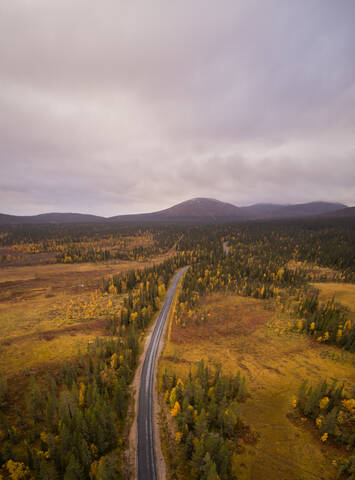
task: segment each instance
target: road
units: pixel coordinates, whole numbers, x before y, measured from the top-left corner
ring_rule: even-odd
[[[153,412],[153,397],[156,359],[160,341],[169,312],[179,280],[189,267],[186,267],[176,274],[167,293],[165,300],[158,317],[147,349],[140,380],[137,421],[138,441],[137,455],[138,467],[138,480],[154,480],[158,479],[155,455]]]

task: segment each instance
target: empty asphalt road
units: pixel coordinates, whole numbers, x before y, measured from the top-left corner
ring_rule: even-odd
[[[156,361],[159,344],[167,317],[169,313],[176,289],[179,280],[189,267],[185,267],[175,275],[167,294],[162,308],[157,319],[146,353],[141,375],[139,392],[138,411],[137,423],[138,437],[137,459],[138,463],[138,480],[156,480],[158,477],[155,456],[154,434],[153,413],[153,399],[155,368]]]

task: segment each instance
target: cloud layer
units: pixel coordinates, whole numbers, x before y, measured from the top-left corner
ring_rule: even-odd
[[[323,199],[355,204],[355,63],[353,59],[355,44],[355,3],[351,0],[338,2],[323,0],[208,1],[204,0],[171,2],[164,1],[108,0],[97,2],[62,0],[14,0],[0,4],[0,212],[26,214],[50,211],[78,211],[109,215],[157,210],[194,196],[209,196],[241,205],[262,201],[288,203]]]

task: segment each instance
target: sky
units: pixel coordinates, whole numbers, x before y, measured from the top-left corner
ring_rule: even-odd
[[[241,206],[259,202],[294,203],[323,200],[355,205],[355,0],[193,0],[103,0],[99,2],[87,0],[5,0],[0,3],[0,213],[25,215],[54,211],[93,213],[106,216],[159,210],[193,197],[211,197]]]

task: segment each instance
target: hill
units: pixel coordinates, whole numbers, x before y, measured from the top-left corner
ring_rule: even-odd
[[[255,204],[245,207],[240,208],[244,211],[248,218],[252,219],[267,218],[271,218],[281,210],[284,206],[280,204],[262,203]]]
[[[348,207],[338,210],[334,211],[325,213],[321,216],[323,217],[342,218],[355,218],[355,207]]]
[[[62,223],[92,223],[103,222],[108,221],[103,217],[88,214],[72,213],[45,213],[47,214],[42,214],[30,216],[20,216],[0,214],[0,225],[33,224],[48,224],[53,223],[57,224]]]
[[[207,198],[195,198],[183,202],[164,210],[155,213],[155,215],[160,215],[178,217],[209,217],[213,218],[224,217],[240,217],[244,216],[241,209],[229,203],[222,202],[218,200]]]
[[[169,223],[182,222],[192,223],[233,221],[280,218],[300,218],[314,216],[339,216],[343,217],[354,216],[354,210],[341,203],[321,202],[314,202],[292,205],[286,205],[262,203],[244,207],[238,207],[232,204],[209,198],[194,198],[162,210],[150,213],[123,215],[119,215],[108,218],[94,215],[75,213],[49,213],[30,216],[16,216],[0,214],[0,225],[34,224],[87,223],[117,222],[122,223],[128,222],[130,223],[153,222]]]
[[[257,204],[246,207],[242,207],[242,209],[250,219],[288,218],[304,217],[324,214],[328,214],[331,212],[339,211],[341,209],[347,210],[347,206],[341,203],[325,202],[311,202],[307,203],[291,205],[265,204]]]
[[[167,209],[151,213],[143,214],[110,217],[110,221],[142,221],[167,222],[185,221],[189,222],[194,221],[209,221],[238,220],[247,218],[242,209],[231,204],[208,198],[195,198],[180,203]]]

